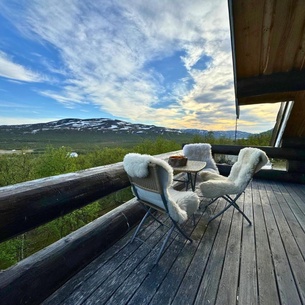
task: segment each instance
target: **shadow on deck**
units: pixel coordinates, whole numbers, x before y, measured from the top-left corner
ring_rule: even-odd
[[[197,211],[195,228],[190,220],[184,227],[193,239],[193,243],[186,243],[178,234],[169,241],[168,247],[156,267],[153,263],[161,244],[161,240],[167,230],[166,226],[159,227],[157,222],[149,222],[140,235],[142,241],[136,240],[133,244],[128,243],[132,231],[83,269],[46,300],[42,304],[142,304],[243,304],[305,304],[305,185],[258,180],[254,180],[237,202],[253,222],[251,227],[233,207],[207,226],[209,215],[215,213],[225,206],[225,202],[221,199],[208,208],[206,213],[202,213],[206,200],[202,202],[201,209]],[[167,220],[162,215],[161,220],[166,224]]]

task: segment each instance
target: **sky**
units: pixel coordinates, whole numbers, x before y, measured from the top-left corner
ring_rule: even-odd
[[[156,0],[152,1],[136,0],[96,0],[92,1],[74,0],[0,0],[0,125],[9,125],[47,122],[67,118],[105,118],[118,119],[134,123],[150,124],[172,128],[194,128],[210,130],[235,130],[236,119],[232,60],[227,0]],[[237,122],[238,130],[256,133],[265,131],[273,128],[279,104],[268,104],[261,106],[241,106],[240,117]]]

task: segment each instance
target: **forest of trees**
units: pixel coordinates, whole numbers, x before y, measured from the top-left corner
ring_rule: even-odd
[[[89,150],[75,158],[69,156],[72,150],[70,147],[63,147],[55,148],[49,145],[42,154],[23,153],[15,154],[6,154],[0,155],[0,187],[14,184],[22,182],[76,171],[88,168],[110,164],[122,161],[126,153],[133,152],[144,153],[154,155],[181,149],[181,144],[161,137],[154,140],[145,140],[132,148],[117,147]],[[97,201],[83,208],[55,220],[45,225],[0,244],[0,270],[5,269],[66,235],[125,202],[132,197],[131,190],[127,188]],[[248,145],[254,145],[267,146],[270,142],[271,133],[266,133],[252,136],[247,139],[242,139],[235,142],[230,139],[223,138],[217,139],[214,136],[212,131],[205,136],[195,136],[188,142],[193,143],[227,144]]]

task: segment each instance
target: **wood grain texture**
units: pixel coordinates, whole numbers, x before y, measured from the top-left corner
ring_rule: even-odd
[[[236,106],[292,101],[301,105],[305,104],[304,90],[305,86],[304,78],[305,64],[305,0],[259,0],[255,1],[247,0],[229,0],[229,11],[234,69]],[[297,115],[293,115],[288,118],[287,133],[292,137],[305,138],[305,113],[296,111]],[[284,132],[283,138],[287,137]]]

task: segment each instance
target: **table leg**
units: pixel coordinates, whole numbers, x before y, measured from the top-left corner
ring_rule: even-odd
[[[192,178],[191,173],[187,173],[186,188],[186,192],[188,190],[189,182],[191,185],[192,188]]]
[[[190,182],[192,190],[193,191],[195,191],[196,186],[197,172],[193,174],[195,175],[193,176],[192,177],[192,173],[187,173],[188,175],[187,187],[186,189],[187,191],[188,185],[189,181]]]

